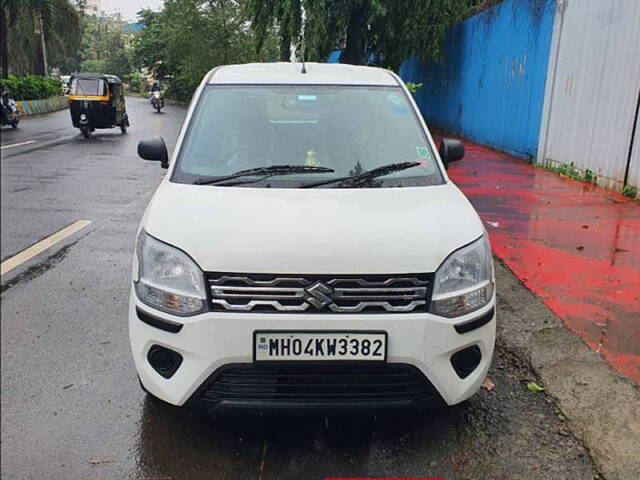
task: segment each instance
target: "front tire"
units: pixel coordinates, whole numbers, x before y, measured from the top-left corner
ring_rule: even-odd
[[[80,130],[84,138],[88,138],[87,139],[91,137],[91,131],[89,127],[87,126],[82,126],[81,125]]]
[[[121,132],[122,134],[126,134],[127,132],[127,124],[126,120],[123,119],[120,125]]]
[[[14,122],[11,124],[12,128],[17,129],[18,127],[19,122],[15,121],[17,122]]]

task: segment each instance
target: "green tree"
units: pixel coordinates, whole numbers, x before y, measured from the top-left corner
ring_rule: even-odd
[[[144,30],[133,40],[133,47],[132,56],[134,64],[140,68],[144,68],[156,75],[162,77],[176,73],[178,65],[171,66],[165,63],[168,53],[168,32],[170,25],[165,22],[166,16],[164,12],[155,12],[145,9],[138,12],[138,21],[144,25]]]
[[[73,53],[78,47],[80,36],[80,26],[79,17],[74,7],[66,0],[2,0],[2,13],[0,39],[2,46],[0,47],[2,75],[7,76],[10,70],[14,73],[34,73],[46,76],[48,63],[55,64]]]
[[[173,96],[185,100],[189,98],[206,72],[218,65],[272,60],[277,57],[275,36],[268,30],[262,37],[262,47],[258,55],[256,45],[256,35],[242,17],[239,3],[234,0],[166,0],[162,12],[140,11],[139,18],[145,28],[134,38],[132,57],[135,65],[148,71],[157,78],[172,77],[168,93]]]
[[[67,66],[72,66],[74,71],[108,73],[117,75],[121,77],[132,72],[130,44],[128,37],[132,34],[124,33],[122,22],[108,20],[86,15],[82,19],[82,40],[74,58],[67,59]]]
[[[282,61],[289,61],[291,46],[294,41],[298,39],[302,26],[302,0],[246,0],[243,6],[243,14],[250,19],[252,27],[256,34],[256,47],[258,52],[262,49],[266,37],[273,31],[276,26],[279,37],[279,59]]]
[[[86,73],[107,73],[106,61],[101,59],[87,59],[82,62],[80,67],[80,71]]]
[[[304,11],[304,29],[305,59],[324,61],[332,49],[343,49],[341,63],[362,64],[373,59],[373,63],[396,69],[404,59],[413,54],[424,60],[440,58],[444,33],[449,26],[470,12],[481,0],[253,0],[246,0],[244,11],[258,37],[257,47],[260,48],[263,35],[273,27],[277,28],[280,40],[280,60],[288,60],[291,45],[299,46],[302,33],[302,16]]]

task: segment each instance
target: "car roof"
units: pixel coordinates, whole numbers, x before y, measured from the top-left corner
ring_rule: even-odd
[[[121,82],[120,78],[114,75],[107,74],[93,73],[77,73],[70,76],[73,78],[96,79],[102,79],[107,80],[108,83],[116,83],[120,84]]]
[[[209,84],[314,84],[337,85],[383,85],[394,86],[398,84],[396,78],[387,70],[375,67],[357,66],[345,64],[333,64],[305,62],[306,73],[302,73],[302,63],[276,62],[274,63],[258,63],[222,66],[211,71],[209,77]]]

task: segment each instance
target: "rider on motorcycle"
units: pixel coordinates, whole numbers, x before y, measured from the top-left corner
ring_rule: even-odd
[[[2,84],[0,88],[1,105],[3,109],[8,107],[9,105],[10,92],[8,88],[5,84]]]
[[[158,101],[160,102],[160,107],[164,107],[164,98],[162,89],[156,80],[154,81],[151,87],[149,95],[151,103],[155,106],[155,102]]]
[[[1,119],[0,124],[3,125],[10,124],[13,128],[17,128],[20,118],[20,113],[14,100],[10,96],[10,92],[8,88],[5,84],[2,84],[0,88],[0,101]]]

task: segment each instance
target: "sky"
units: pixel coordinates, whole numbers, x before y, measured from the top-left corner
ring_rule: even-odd
[[[117,11],[121,12],[126,20],[135,21],[137,12],[144,8],[150,8],[154,10],[158,10],[162,7],[163,0],[101,0],[101,9],[109,14]]]

